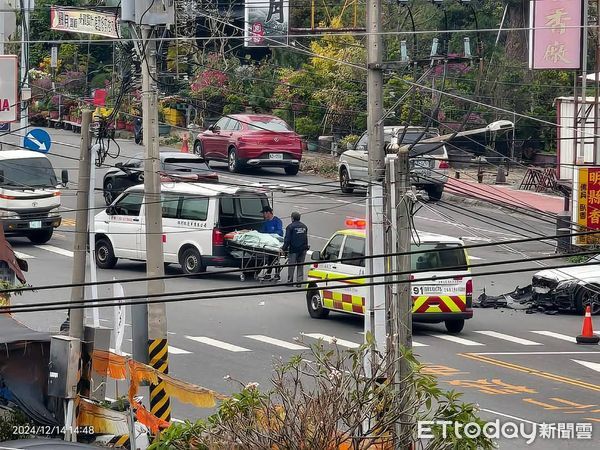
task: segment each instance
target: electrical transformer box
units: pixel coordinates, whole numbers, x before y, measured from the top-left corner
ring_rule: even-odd
[[[132,22],[139,25],[170,25],[174,23],[175,19],[175,0],[121,0],[121,20],[124,22]]]
[[[81,352],[81,340],[68,336],[51,336],[48,395],[55,397],[67,399],[76,397],[79,378],[79,367]]]

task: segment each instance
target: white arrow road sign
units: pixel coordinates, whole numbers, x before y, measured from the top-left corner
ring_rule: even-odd
[[[44,151],[47,149],[45,143],[41,142],[34,137],[30,134],[28,136],[27,134],[27,139],[31,141],[32,143],[38,147],[40,151]]]
[[[600,372],[600,363],[585,361],[573,359],[571,360],[577,363],[595,371]]]

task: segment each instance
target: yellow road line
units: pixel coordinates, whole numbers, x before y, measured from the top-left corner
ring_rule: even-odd
[[[489,357],[472,353],[459,353],[460,356],[494,365],[508,369],[525,373],[554,381],[559,383],[568,384],[581,388],[597,392],[600,392],[600,386],[575,379],[566,377],[548,372],[515,364],[497,360]]]

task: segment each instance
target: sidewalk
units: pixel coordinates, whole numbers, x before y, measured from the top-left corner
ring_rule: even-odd
[[[474,181],[452,178],[448,178],[444,194],[463,199],[469,199],[471,203],[479,206],[494,207],[500,207],[504,206],[517,209],[527,209],[531,211],[541,211],[547,213],[556,214],[563,211],[564,203],[564,197],[520,190],[508,185],[480,184]]]

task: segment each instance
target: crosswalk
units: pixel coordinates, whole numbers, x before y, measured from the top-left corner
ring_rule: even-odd
[[[227,341],[208,336],[202,336],[180,335],[176,333],[171,333],[170,342],[175,342],[179,347],[169,346],[169,355],[187,355],[200,351],[216,350],[231,354],[241,354],[266,350],[271,351],[280,351],[301,352],[309,350],[310,345],[319,342],[327,344],[335,344],[343,349],[355,349],[361,346],[363,342],[363,336],[357,332],[352,340],[318,332],[301,332],[298,337],[291,336],[286,338],[269,336],[262,334],[243,334],[234,339],[230,337]],[[503,351],[507,349],[538,347],[546,346],[553,348],[554,343],[567,342],[575,344],[575,338],[567,335],[545,330],[523,331],[521,336],[515,336],[491,330],[475,330],[466,333],[467,337],[463,335],[455,335],[426,331],[418,332],[412,343],[414,348],[418,348],[427,351],[427,347],[437,348],[441,345],[447,346],[451,351],[473,351],[477,348],[487,347],[496,351]],[[527,338],[537,335],[539,339],[533,340]]]

